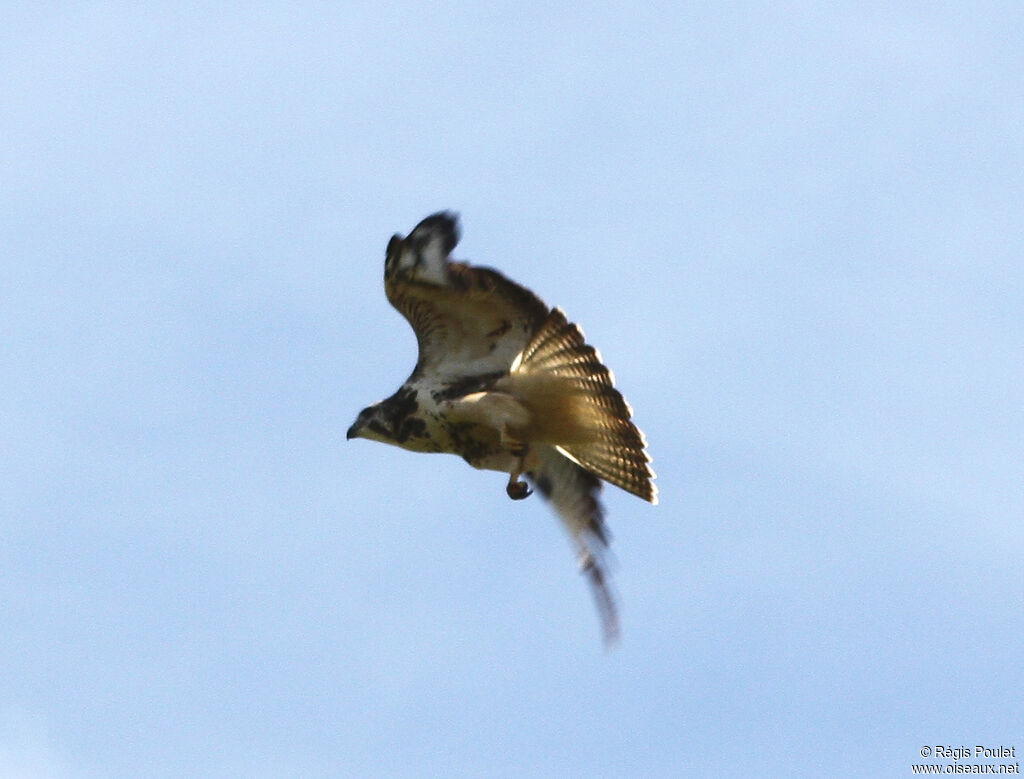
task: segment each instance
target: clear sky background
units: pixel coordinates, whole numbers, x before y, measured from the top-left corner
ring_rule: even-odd
[[[1019,3],[457,3],[5,4],[0,22],[0,777],[657,776],[905,776],[923,744],[1024,746],[1024,16]],[[597,616],[563,533],[543,500],[508,501],[501,474],[474,471],[456,457],[418,455],[344,436],[359,409],[395,390],[415,363],[415,337],[384,297],[381,278],[386,240],[442,207],[461,212],[465,238],[455,255],[499,268],[578,320],[613,369],[656,458],[660,506],[606,489],[625,635],[615,651],[603,650]]]

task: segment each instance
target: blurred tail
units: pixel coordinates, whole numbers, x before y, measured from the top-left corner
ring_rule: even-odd
[[[570,536],[577,553],[581,570],[587,577],[601,620],[606,647],[614,646],[619,636],[619,622],[616,601],[611,582],[611,562],[608,548],[610,537],[604,522],[603,510],[598,498],[601,488],[601,480],[550,446],[541,445],[537,448],[538,458],[537,467],[527,475],[543,496],[550,500]]]

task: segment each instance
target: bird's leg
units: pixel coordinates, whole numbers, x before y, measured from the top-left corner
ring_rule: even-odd
[[[510,478],[506,490],[509,497],[514,500],[521,500],[531,495],[532,491],[526,482],[519,479],[523,472],[525,459],[529,451],[528,445],[509,438],[503,434],[504,443],[509,444],[510,451],[518,460],[516,467],[510,474]]]

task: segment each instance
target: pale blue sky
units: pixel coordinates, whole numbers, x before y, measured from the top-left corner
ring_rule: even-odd
[[[0,19],[0,777],[344,776],[907,776],[923,744],[1024,744],[1024,262],[1024,11],[1018,3],[751,3],[690,6],[671,3],[562,5],[549,3],[331,4],[8,4]],[[620,647],[606,654],[590,597],[555,518],[539,498],[509,502],[500,475],[343,436],[360,408],[394,391],[415,362],[415,338],[384,298],[381,277],[386,239],[442,207],[461,211],[465,237],[456,255],[499,268],[578,320],[609,363],[651,444],[662,499],[657,508],[607,489],[624,635]]]

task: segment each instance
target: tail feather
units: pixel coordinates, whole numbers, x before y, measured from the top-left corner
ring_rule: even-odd
[[[598,498],[602,484],[595,475],[563,456],[552,447],[542,444],[538,449],[539,459],[537,467],[527,475],[542,494],[552,502],[576,549],[581,569],[590,585],[601,620],[606,646],[612,646],[620,635],[616,600],[611,583],[611,562],[608,548],[610,537],[604,522],[604,513]]]
[[[614,388],[612,372],[603,364],[597,350],[585,342],[583,334],[576,325],[568,322],[563,312],[555,308],[513,365],[512,378],[525,386],[544,386],[548,395],[557,394],[562,401],[557,405],[562,424],[550,426],[556,431],[571,431],[563,441],[549,440],[564,454],[595,475],[645,500],[657,503],[657,493],[643,435],[630,420],[632,411],[619,391]]]

